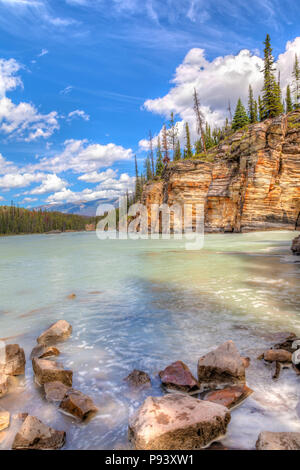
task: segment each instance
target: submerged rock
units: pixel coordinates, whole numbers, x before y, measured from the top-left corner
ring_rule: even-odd
[[[33,416],[28,416],[23,423],[18,433],[16,435],[12,447],[13,450],[25,450],[29,449],[38,450],[52,450],[59,449],[65,444],[65,440],[66,434],[64,431],[58,431],[44,424],[37,418]]]
[[[4,374],[0,373],[0,398],[4,396],[8,393],[9,383],[9,376]]]
[[[47,401],[52,402],[61,402],[70,388],[70,387],[63,384],[62,382],[55,381],[53,382],[48,382],[44,384],[45,397]]]
[[[261,432],[256,443],[256,449],[259,450],[300,450],[300,433],[294,432],[271,432],[265,431]]]
[[[98,412],[98,408],[95,405],[92,399],[88,396],[76,390],[70,389],[66,393],[59,407],[64,413],[70,414],[84,421],[91,417]]]
[[[137,450],[188,450],[204,448],[214,441],[219,439],[225,435],[230,418],[230,412],[223,406],[206,401],[202,401],[183,394],[175,393],[160,397],[148,397],[144,403],[136,413],[130,420],[129,427],[129,438]]]
[[[279,333],[276,335],[277,341],[276,339],[277,343],[274,345],[273,349],[282,349],[288,351],[292,353],[294,350],[292,346],[297,337],[294,333],[288,332],[284,332],[286,333]]]
[[[69,338],[72,332],[72,327],[67,321],[63,320],[59,320],[48,328],[48,329],[39,336],[37,340],[38,343],[44,345],[49,345],[64,341]]]
[[[263,357],[265,361],[270,362],[292,362],[292,354],[288,351],[284,349],[271,349],[266,351],[265,350]]]
[[[236,386],[210,392],[205,395],[204,399],[209,401],[215,403],[225,406],[230,409],[231,409],[239,405],[250,396],[254,391],[245,385],[241,386]]]
[[[41,358],[39,359],[46,358],[57,356],[60,354],[60,351],[56,348],[52,346],[47,346],[39,345],[35,347],[34,347],[31,353],[30,359],[37,358]]]
[[[38,385],[42,385],[48,382],[53,382],[57,381],[71,387],[72,383],[73,371],[64,369],[62,365],[54,361],[43,359],[33,358],[32,362],[33,368],[35,375],[35,379]]]
[[[0,373],[13,376],[22,375],[25,373],[25,365],[26,363],[24,351],[18,344],[10,344],[6,345],[5,352],[6,355],[4,364],[0,362]]]
[[[130,386],[140,388],[138,387],[147,388],[151,386],[151,381],[150,377],[146,372],[137,370],[135,369],[124,379]]]
[[[0,431],[2,431],[7,428],[9,427],[10,421],[10,414],[8,411],[2,410],[0,408]]]
[[[205,388],[218,388],[225,385],[231,385],[245,383],[245,365],[243,359],[240,355],[235,345],[232,341],[228,341],[213,351],[200,358],[198,362],[198,379],[201,386]]]
[[[159,373],[160,378],[163,385],[167,388],[190,393],[199,390],[200,387],[199,384],[192,374],[188,366],[181,361],[178,361],[173,363],[160,372]]]
[[[293,240],[291,249],[294,255],[296,255],[300,256],[300,235]]]

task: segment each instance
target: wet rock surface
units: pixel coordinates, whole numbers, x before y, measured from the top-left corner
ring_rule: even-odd
[[[136,450],[186,450],[199,449],[207,446],[207,445],[225,435],[230,418],[230,413],[226,407],[206,401],[202,401],[184,394],[174,393],[161,397],[148,397],[144,403],[136,413],[130,420],[129,427],[129,437]]]
[[[63,320],[59,320],[48,328],[47,330],[40,335],[37,339],[38,344],[47,345],[52,345],[64,341],[69,338],[72,332],[72,327],[67,321]]]
[[[239,405],[250,396],[254,391],[245,385],[241,386],[236,386],[213,391],[210,392],[205,395],[204,399],[221,405],[225,406],[230,409],[234,408]]]
[[[265,431],[261,432],[256,443],[256,449],[259,450],[300,450],[300,433],[294,432],[271,432]]]
[[[47,401],[55,403],[56,402],[61,402],[70,388],[62,383],[63,382],[54,381],[56,382],[49,382],[44,384],[45,397]]]
[[[52,346],[47,346],[39,345],[35,347],[34,347],[31,353],[30,358],[30,359],[37,358],[41,359],[44,358],[48,358],[57,356],[61,353],[60,352],[56,347]]]
[[[181,361],[177,361],[168,366],[164,370],[159,372],[159,376],[162,383],[166,388],[189,393],[197,391],[200,387],[198,382],[192,374],[188,366]]]
[[[214,350],[199,359],[198,364],[198,380],[201,386],[210,389],[220,388],[220,386],[231,385],[245,383],[245,365],[243,359],[240,355],[235,345],[232,341],[228,341]]]
[[[28,416],[24,421],[19,431],[16,435],[12,447],[13,450],[25,450],[29,449],[36,450],[51,450],[60,449],[65,443],[66,432],[62,431],[58,431],[44,424],[37,418],[33,416]]]
[[[59,406],[60,410],[66,413],[74,416],[78,418],[83,421],[89,419],[97,413],[99,409],[95,405],[92,399],[88,396],[84,394],[79,391],[73,389],[69,389],[66,393],[64,397]]]
[[[265,361],[270,362],[292,362],[292,353],[284,349],[270,349],[272,350],[265,351],[263,357]]]
[[[4,396],[8,393],[9,385],[9,376],[4,374],[0,373],[0,398]]]
[[[57,381],[62,383],[67,386],[72,387],[72,382],[73,372],[70,370],[66,370],[60,363],[53,361],[45,359],[41,359],[33,358],[32,363],[36,382],[38,385],[42,385],[48,382],[52,382]]]
[[[26,363],[24,351],[18,344],[10,344],[6,345],[5,352],[5,363],[0,362],[0,373],[14,376],[23,375],[25,372],[25,365]]]
[[[151,385],[151,381],[150,377],[146,372],[134,369],[124,380],[128,383],[129,386],[137,388],[149,388]]]

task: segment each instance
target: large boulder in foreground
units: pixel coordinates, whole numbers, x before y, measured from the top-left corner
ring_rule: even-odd
[[[129,386],[137,388],[149,388],[151,385],[151,381],[150,377],[146,372],[135,369],[124,379],[128,384]]]
[[[25,372],[25,365],[26,363],[24,351],[18,344],[10,344],[5,346],[5,357],[4,362],[0,362],[0,373],[14,376],[23,375]]]
[[[10,414],[8,411],[2,410],[0,408],[0,431],[2,431],[7,428],[9,427],[10,421]]]
[[[160,378],[162,383],[167,389],[171,389],[184,392],[191,393],[196,391],[200,388],[199,384],[195,378],[192,374],[188,366],[181,361],[178,361],[173,363],[160,372],[159,373]]]
[[[190,450],[203,448],[207,446],[212,442],[221,438],[226,434],[227,427],[230,420],[230,413],[227,408],[207,401],[202,401],[186,395],[178,393],[173,393],[162,397],[148,397],[140,408],[130,420],[129,427],[129,438],[137,450]]]
[[[235,345],[232,341],[228,341],[213,351],[200,358],[198,362],[198,380],[202,388],[216,389],[228,385],[242,384],[245,383],[245,363]]]
[[[55,403],[58,402],[60,403],[63,399],[70,388],[62,383],[57,381],[53,381],[55,382],[48,382],[44,384],[45,397],[47,401]]]
[[[300,450],[300,433],[294,432],[271,432],[265,431],[261,432],[256,443],[256,449],[259,450]]]
[[[241,385],[239,386],[230,387],[219,390],[212,391],[205,395],[204,399],[221,405],[225,406],[230,409],[235,408],[248,398],[254,391],[245,385]]]
[[[9,376],[4,374],[0,373],[0,398],[4,396],[8,393],[9,385]]]
[[[291,249],[294,255],[296,255],[300,256],[300,235],[293,240]]]
[[[98,412],[98,408],[95,405],[92,399],[88,396],[84,394],[79,391],[72,389],[68,390],[59,406],[60,410],[65,413],[76,417],[83,421],[88,420]]]
[[[13,450],[25,450],[29,449],[36,450],[52,450],[59,449],[65,444],[65,440],[66,434],[64,431],[58,431],[44,424],[37,418],[33,416],[28,416],[24,421],[18,433],[16,435],[12,447]]]
[[[38,344],[47,345],[52,345],[64,341],[69,338],[72,332],[72,327],[67,321],[63,320],[59,320],[48,328],[47,330],[40,335],[37,339]]]
[[[71,387],[72,385],[73,371],[64,369],[64,367],[59,363],[51,360],[43,359],[33,358],[32,363],[35,376],[35,380],[38,385],[42,385],[48,382],[52,382],[57,381],[62,383],[67,386]]]

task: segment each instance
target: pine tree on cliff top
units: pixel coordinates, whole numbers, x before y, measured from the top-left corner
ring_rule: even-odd
[[[168,129],[167,134],[169,143],[172,150],[173,156],[173,160],[175,160],[176,147],[177,141],[178,129],[177,124],[175,121],[174,113],[172,112],[171,111],[170,120],[168,124]]]
[[[288,113],[292,111],[293,110],[293,106],[291,94],[291,90],[289,85],[287,86],[286,95],[286,113]]]
[[[249,119],[245,108],[240,98],[239,98],[235,112],[232,124],[232,128],[233,130],[237,130],[243,127],[249,123]]]
[[[295,99],[294,108],[299,110],[300,106],[300,66],[297,54],[296,53],[293,74],[293,83],[294,101]]]
[[[257,121],[257,104],[254,98],[252,86],[250,85],[249,84],[249,88],[248,107],[248,111],[249,119],[250,123],[256,123]]]
[[[270,41],[270,37],[268,34],[264,43],[265,44],[264,55],[264,67],[263,71],[264,77],[264,84],[262,92],[263,94],[262,98],[263,108],[263,119],[270,118],[277,116],[282,112],[282,106],[278,82],[276,81],[275,74],[274,58],[272,54],[272,50]]]
[[[179,139],[177,139],[177,143],[175,148],[174,161],[182,160],[181,159],[182,155],[181,154],[181,150],[180,143]]]
[[[136,156],[135,157],[135,199],[137,200],[140,198],[142,190],[142,185],[138,170],[138,168]]]
[[[162,130],[162,149],[164,157],[163,160],[164,165],[166,165],[170,162],[169,153],[169,149],[168,134],[165,123]]]
[[[157,146],[157,150],[156,154],[157,158],[156,161],[156,175],[157,177],[161,177],[164,167],[163,163],[163,159],[161,149],[160,138],[158,135]]]
[[[192,148],[191,143],[189,127],[188,123],[185,124],[186,138],[186,143],[184,153],[184,158],[187,159],[191,159],[193,156]]]

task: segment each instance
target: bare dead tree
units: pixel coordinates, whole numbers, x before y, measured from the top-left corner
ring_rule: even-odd
[[[196,89],[194,89],[194,111],[196,116],[197,126],[197,132],[200,137],[201,137],[203,149],[206,154],[206,146],[204,132],[204,124],[205,122],[203,114],[200,107],[200,102]]]

